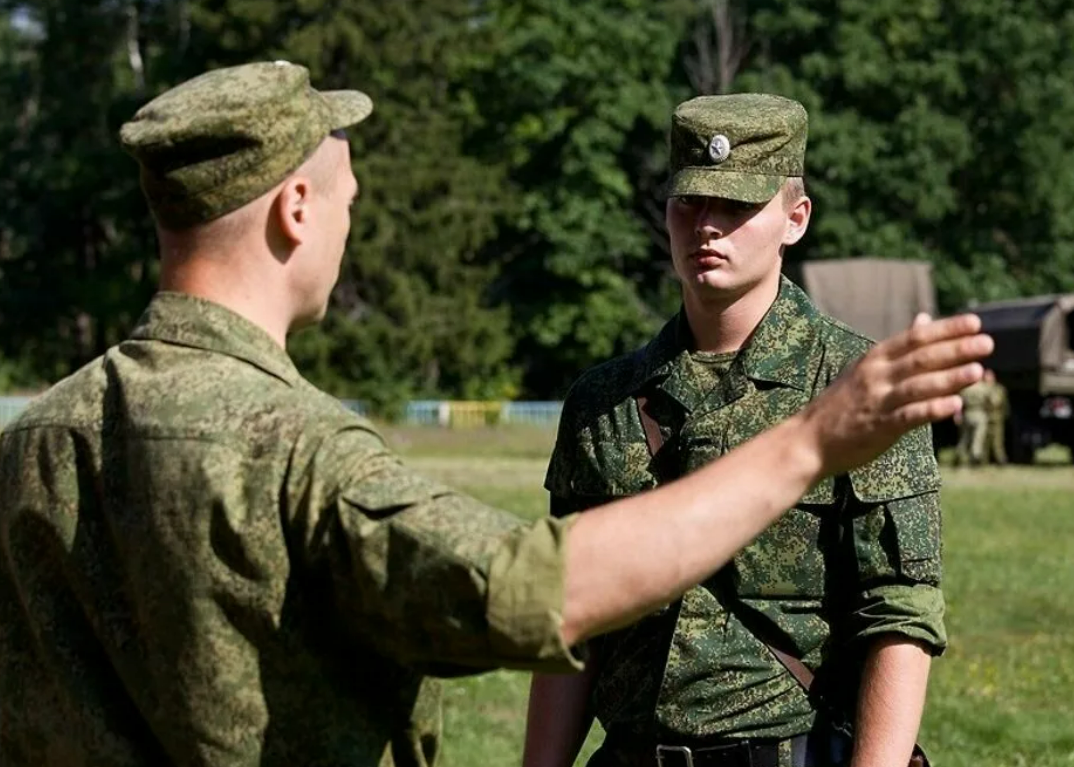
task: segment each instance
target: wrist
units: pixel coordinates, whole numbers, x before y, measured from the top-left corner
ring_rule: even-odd
[[[786,470],[799,476],[809,489],[829,473],[819,426],[815,418],[810,417],[808,409],[792,416],[776,427],[784,454],[782,464]]]

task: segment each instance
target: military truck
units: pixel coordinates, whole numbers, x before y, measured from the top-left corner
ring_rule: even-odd
[[[1054,443],[1074,446],[1074,295],[1054,295],[975,305],[965,308],[980,315],[986,331],[993,335],[997,347],[985,364],[994,370],[998,381],[1008,389],[1011,410],[1005,433],[1008,455],[1013,462],[1030,463],[1037,448]],[[883,338],[907,328],[918,311],[937,316],[937,305],[930,264],[918,261],[866,257],[786,263],[784,272],[802,287],[821,310],[873,339]],[[952,419],[933,425],[935,449],[957,444],[958,430]]]
[[[983,329],[995,339],[995,351],[984,364],[995,371],[997,380],[1007,388],[1010,402],[1010,414],[1005,435],[1009,460],[1018,463],[1031,463],[1037,448],[1057,443],[1074,449],[1074,294],[1058,294],[973,305],[966,308],[982,317]]]

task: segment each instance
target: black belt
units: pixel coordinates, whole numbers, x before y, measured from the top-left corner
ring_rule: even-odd
[[[705,747],[697,747],[657,745],[655,749],[656,763],[657,767],[779,767],[779,742],[766,741],[762,742],[740,741],[731,743]]]
[[[699,743],[691,745],[658,744],[645,747],[636,743],[625,749],[621,745],[613,751],[620,756],[630,755],[628,759],[630,765],[657,767],[779,767],[781,745],[790,742],[791,764],[807,764],[806,754],[809,735],[800,735],[787,739],[744,740],[718,743]]]

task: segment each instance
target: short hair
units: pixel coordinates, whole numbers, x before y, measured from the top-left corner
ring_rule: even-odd
[[[788,177],[781,191],[785,207],[790,207],[796,203],[801,198],[807,195],[806,186],[804,177],[796,176]]]

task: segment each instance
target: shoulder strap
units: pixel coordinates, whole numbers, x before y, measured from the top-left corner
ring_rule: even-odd
[[[664,443],[664,439],[658,424],[648,411],[648,397],[639,394],[635,399],[638,413],[646,438],[651,456],[655,456]]]
[[[751,631],[765,646],[768,650],[806,692],[810,693],[815,677],[812,671],[799,659],[773,646]],[[648,398],[640,394],[635,399],[638,413],[651,455],[655,456],[665,442],[658,424],[648,411]],[[915,744],[909,767],[929,767],[929,760],[919,745]],[[850,726],[844,721],[842,728],[845,733],[851,734]]]
[[[804,690],[808,693],[811,689],[815,677],[812,671],[801,661],[793,656],[774,647],[763,640],[761,640],[773,656],[781,663]]]

